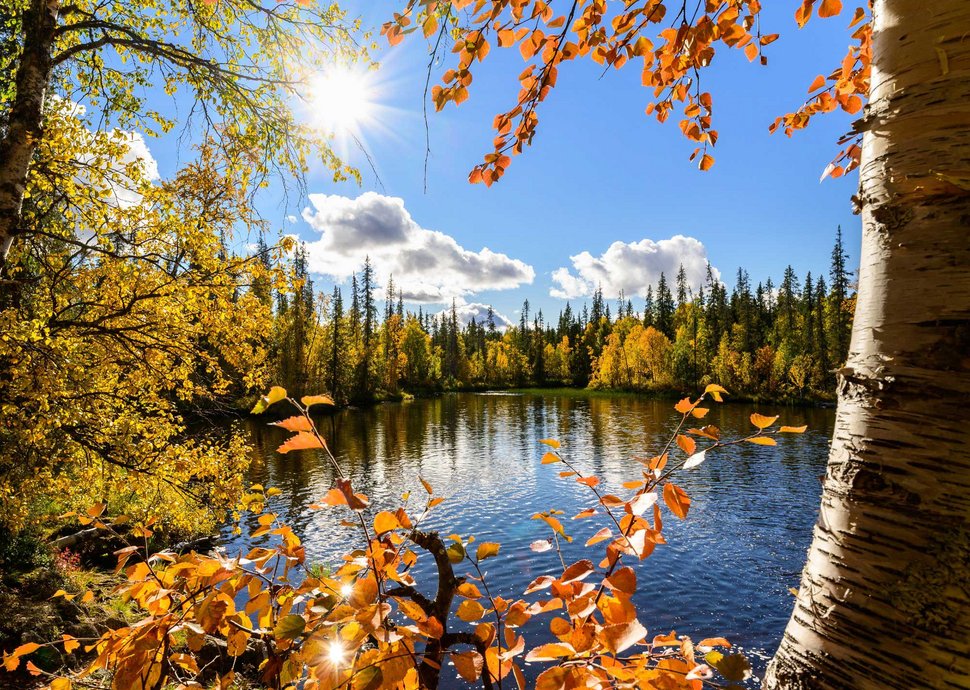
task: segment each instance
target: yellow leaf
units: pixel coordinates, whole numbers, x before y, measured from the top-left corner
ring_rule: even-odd
[[[548,438],[540,440],[540,443],[544,444],[555,449],[558,449],[562,446],[558,440]]]
[[[807,425],[797,427],[789,426],[783,426],[778,430],[783,433],[794,433],[799,434],[804,433],[807,429]]]
[[[302,396],[301,401],[304,407],[308,408],[313,405],[320,404],[335,406],[336,404],[331,396],[322,394],[318,395]]]
[[[473,622],[481,619],[485,612],[484,607],[476,601],[471,599],[464,599],[459,606],[456,613],[461,620],[468,622]]]
[[[551,464],[556,463],[562,461],[560,457],[554,453],[550,452],[546,452],[542,457],[541,464]]]
[[[273,386],[267,395],[261,397],[260,399],[251,411],[251,414],[260,414],[277,402],[287,397],[287,392],[284,388],[277,386]]]
[[[498,555],[500,548],[500,544],[492,542],[481,542],[477,548],[476,557],[478,561],[481,561],[494,556]]]

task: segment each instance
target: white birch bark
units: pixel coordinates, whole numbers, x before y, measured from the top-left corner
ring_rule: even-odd
[[[840,375],[839,406],[818,521],[793,614],[767,675],[766,688],[864,690],[970,688],[970,0],[876,0],[874,7],[872,90],[865,119],[859,193],[863,231],[859,294],[848,361]]]

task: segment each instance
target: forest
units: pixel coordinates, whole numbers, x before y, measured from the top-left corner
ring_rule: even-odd
[[[678,395],[717,381],[738,396],[764,401],[801,402],[835,400],[835,370],[847,355],[854,299],[840,227],[833,246],[828,285],[821,272],[799,279],[788,265],[776,288],[770,276],[753,287],[747,271],[738,269],[731,293],[708,266],[706,283],[693,295],[682,266],[669,283],[662,271],[657,286],[646,286],[644,300],[620,298],[610,305],[599,288],[590,303],[575,309],[568,301],[560,313],[547,319],[540,310],[531,313],[528,299],[521,306],[519,323],[500,328],[490,307],[479,323],[474,316],[462,323],[455,307],[437,313],[405,310],[402,296],[396,295],[392,276],[383,290],[387,298],[378,305],[372,268],[366,260],[360,276],[352,275],[348,299],[339,285],[328,295],[315,294],[304,247],[295,248],[286,288],[273,292],[265,282],[254,285],[254,294],[272,314],[273,325],[265,346],[272,373],[269,377],[297,394],[324,389],[339,402],[364,402],[438,390],[569,386]],[[269,256],[265,245],[256,256]]]
[[[388,3],[257,0],[3,0],[0,32],[0,687],[110,690],[434,690],[438,687],[691,690],[946,690],[970,687],[970,270],[970,4],[964,0],[398,0]],[[594,258],[590,236],[612,231],[623,250],[662,245],[633,227],[695,227],[704,259],[644,276],[629,293],[604,284],[609,252]],[[329,216],[313,227],[309,206],[357,194],[402,193],[395,227],[349,212],[341,237]],[[523,297],[537,275],[543,281],[508,321],[509,303],[466,318],[469,296]],[[410,111],[371,102],[396,73],[420,105]],[[425,229],[403,211],[406,202],[449,231]],[[415,266],[426,276],[431,299],[415,298]],[[720,255],[749,267],[722,277]]]

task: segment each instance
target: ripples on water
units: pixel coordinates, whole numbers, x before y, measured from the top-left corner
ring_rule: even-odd
[[[625,494],[621,482],[641,478],[635,456],[655,455],[672,432],[676,416],[669,402],[623,397],[572,397],[566,393],[553,396],[458,394],[342,412],[319,420],[320,428],[356,490],[368,494],[373,509],[394,509],[407,489],[422,503],[426,495],[418,481],[419,474],[448,500],[434,510],[424,527],[502,543],[501,556],[486,562],[490,587],[502,596],[516,599],[535,576],[554,571],[558,562],[555,550],[537,555],[528,549],[533,540],[550,536],[545,524],[529,518],[536,512],[557,507],[569,516],[596,503],[589,489],[557,476],[563,465],[541,465],[541,438],[554,437],[563,443],[562,451],[585,473],[599,476],[607,492]],[[827,448],[834,417],[832,410],[759,407],[758,412],[781,415],[780,423],[810,426],[807,434],[782,438],[777,447],[737,446],[713,452],[704,464],[676,478],[693,499],[685,523],[665,512],[665,544],[637,568],[639,618],[652,635],[674,629],[695,639],[721,634],[746,650],[758,672],[778,644],[794,600],[787,589],[796,587],[817,512]],[[309,562],[336,563],[344,552],[361,545],[356,531],[339,525],[339,511],[309,509],[331,486],[333,471],[321,453],[306,450],[282,456],[274,450],[289,434],[254,422],[250,427],[258,455],[251,472],[252,481],[283,490],[268,506],[302,537]],[[567,563],[585,557],[598,562],[602,545],[586,548],[581,544],[606,523],[595,518],[563,523],[575,540],[564,548]],[[730,404],[715,406],[705,420],[732,436],[748,431],[751,406]],[[247,537],[257,524],[252,516],[243,520],[240,537],[224,530],[224,541],[230,553],[261,542]],[[525,632],[531,643],[549,637],[547,616]]]

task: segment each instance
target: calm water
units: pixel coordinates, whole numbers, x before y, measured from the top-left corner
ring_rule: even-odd
[[[487,394],[458,394],[343,412],[320,422],[322,430],[357,491],[366,492],[374,509],[395,508],[406,489],[423,502],[425,494],[416,477],[421,474],[446,500],[424,525],[428,528],[502,543],[501,556],[487,562],[490,586],[504,597],[517,598],[535,576],[556,570],[556,552],[534,554],[529,542],[550,536],[547,526],[529,517],[537,511],[559,508],[569,517],[596,502],[587,488],[557,476],[563,465],[541,465],[541,438],[556,437],[577,466],[600,477],[609,492],[624,494],[621,482],[639,478],[639,464],[632,457],[656,454],[671,431],[675,415],[670,402],[623,398]],[[758,412],[781,415],[781,423],[810,426],[806,435],[784,437],[775,448],[749,445],[724,449],[677,480],[693,498],[686,523],[666,514],[666,544],[638,566],[640,620],[652,634],[673,630],[695,638],[719,634],[744,648],[759,671],[777,645],[793,604],[788,588],[796,586],[816,515],[829,437],[834,419],[833,410],[760,407]],[[309,506],[329,489],[334,475],[327,461],[314,450],[280,455],[274,450],[289,434],[276,428],[254,423],[251,428],[259,456],[252,470],[252,481],[282,489],[269,508],[294,527],[305,543],[309,560],[334,564],[345,551],[360,545],[356,531],[339,525],[339,510],[310,511]],[[566,547],[567,564],[583,556],[598,562],[601,544],[587,549],[581,544],[606,523],[595,519],[563,522],[575,541]],[[727,436],[747,431],[753,406],[716,405],[704,421],[719,426]],[[252,543],[246,535],[255,528],[255,519],[244,523],[242,537],[224,531],[229,552]],[[531,643],[547,636],[548,616],[526,634]]]

